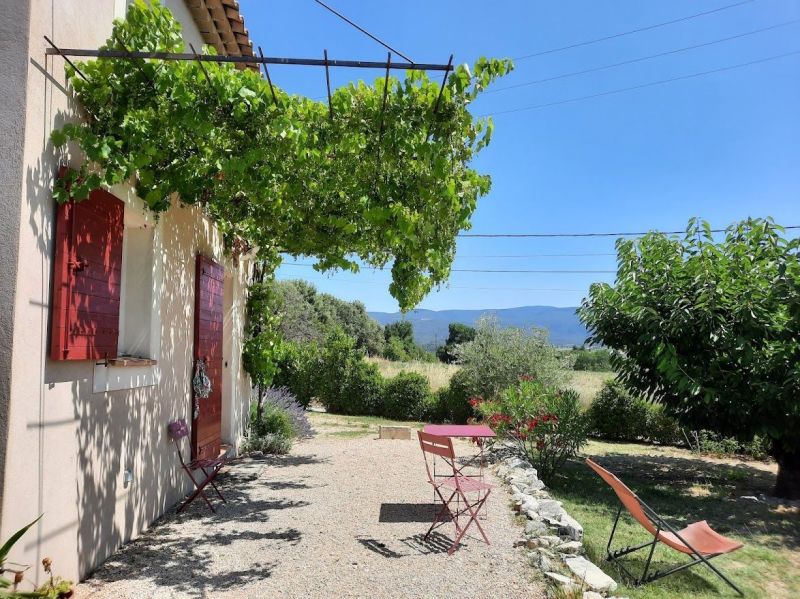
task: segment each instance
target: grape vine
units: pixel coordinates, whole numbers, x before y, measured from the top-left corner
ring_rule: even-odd
[[[390,291],[404,311],[414,306],[435,286],[447,280],[455,253],[456,234],[469,226],[478,198],[488,193],[491,179],[468,165],[492,137],[492,120],[474,118],[467,108],[487,86],[513,69],[512,61],[480,58],[472,68],[458,65],[447,80],[437,109],[433,112],[441,84],[422,72],[408,71],[403,80],[390,76],[386,106],[382,112],[385,78],[380,76],[371,86],[359,80],[332,93],[333,119],[325,104],[275,88],[276,97],[258,73],[228,64],[188,61],[98,59],[78,64],[85,80],[67,65],[67,76],[87,117],[80,122],[70,122],[52,132],[53,144],[66,151],[70,142],[86,156],[81,167],[56,183],[54,193],[59,202],[84,199],[93,188],[130,181],[152,211],[163,212],[176,202],[200,205],[221,230],[230,251],[257,248],[259,258],[274,269],[282,254],[316,256],[319,270],[339,268],[357,271],[359,261],[378,267],[392,265]],[[125,21],[116,21],[105,49],[174,52],[184,52],[180,25],[163,5],[138,1],[130,5]]]

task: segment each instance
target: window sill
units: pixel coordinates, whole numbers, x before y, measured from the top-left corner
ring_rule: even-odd
[[[108,366],[121,367],[144,367],[157,365],[157,360],[147,358],[129,357],[120,357],[107,360]]]

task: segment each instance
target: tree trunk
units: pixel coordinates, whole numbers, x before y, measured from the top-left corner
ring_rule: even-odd
[[[795,451],[790,453],[782,453],[775,457],[779,467],[774,493],[777,497],[795,500],[800,499],[800,451]]]

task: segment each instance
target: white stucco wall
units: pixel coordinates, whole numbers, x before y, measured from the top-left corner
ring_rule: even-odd
[[[17,262],[16,282],[0,281],[0,288],[15,287],[7,452],[0,529],[2,539],[43,513],[43,519],[17,544],[9,559],[32,566],[29,578],[35,578],[41,558],[51,556],[57,574],[76,580],[85,576],[121,544],[134,537],[180,498],[190,484],[178,467],[176,454],[166,435],[166,422],[182,416],[191,422],[190,385],[192,359],[195,256],[199,251],[223,263],[229,276],[230,294],[225,307],[224,336],[230,336],[223,394],[223,441],[234,442],[242,425],[250,390],[247,378],[241,369],[240,355],[247,263],[235,268],[224,256],[220,235],[198,209],[175,207],[161,217],[155,228],[154,303],[157,308],[158,372],[155,386],[93,394],[94,361],[62,362],[48,359],[54,220],[55,209],[50,190],[59,165],[49,138],[50,131],[74,114],[60,56],[45,58],[44,34],[65,47],[96,48],[106,40],[121,3],[114,0],[32,0],[26,73],[3,83],[27,90],[21,172],[21,195],[11,199],[21,205],[18,244],[2,257]],[[200,34],[180,4],[185,34],[197,46]],[[123,484],[123,471],[133,471],[133,484]],[[179,6],[178,0],[170,0],[167,6]]]

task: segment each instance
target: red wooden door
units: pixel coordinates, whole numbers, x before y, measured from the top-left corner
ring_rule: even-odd
[[[193,390],[193,414],[197,413],[192,428],[192,445],[193,455],[197,458],[208,459],[217,458],[220,450],[221,436],[221,422],[223,325],[224,268],[210,259],[198,254],[196,260],[195,311],[194,326],[194,355],[195,365],[201,357],[205,362],[207,375],[212,383],[209,398],[195,399]],[[200,408],[194,411],[195,404]]]

